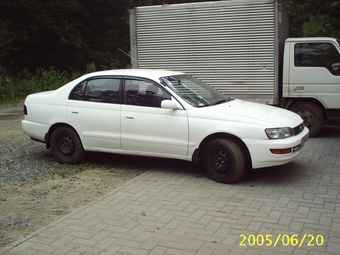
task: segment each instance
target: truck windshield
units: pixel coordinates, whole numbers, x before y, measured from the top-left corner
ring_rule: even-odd
[[[177,75],[175,76],[170,76],[161,78],[161,83],[168,87],[187,102],[191,105],[195,107],[203,107],[222,103],[234,100],[228,96],[226,96],[208,85],[197,79],[189,75]]]

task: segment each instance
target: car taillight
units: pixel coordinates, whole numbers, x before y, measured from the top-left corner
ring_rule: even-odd
[[[27,108],[25,104],[24,107],[24,115],[27,115],[28,111],[27,113]]]

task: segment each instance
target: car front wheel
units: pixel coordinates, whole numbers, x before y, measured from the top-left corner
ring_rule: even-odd
[[[51,139],[51,146],[52,152],[56,160],[60,163],[64,163],[73,164],[79,163],[83,160],[84,152],[83,147],[78,135],[72,128],[65,126],[61,126],[56,129],[52,134]]]
[[[203,162],[205,170],[208,176],[215,181],[228,184],[228,183],[232,183],[240,179],[243,174],[245,170],[245,158],[243,153],[241,149],[236,142],[228,139],[214,139],[208,143],[204,150],[204,157]]]

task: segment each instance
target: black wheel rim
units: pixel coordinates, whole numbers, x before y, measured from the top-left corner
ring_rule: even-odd
[[[215,148],[212,152],[210,156],[210,163],[211,169],[214,174],[215,175],[219,177],[224,177],[228,174],[230,167],[230,161],[228,156],[227,153],[222,150],[218,148]]]
[[[59,141],[58,142],[58,147],[61,153],[66,156],[69,156],[73,154],[75,150],[75,147],[73,139],[70,137],[65,135],[65,136],[60,137]]]
[[[304,122],[305,126],[310,127],[313,125],[314,125],[315,119],[313,118],[313,114],[312,114],[308,111],[304,110],[302,111],[296,112],[300,115]]]

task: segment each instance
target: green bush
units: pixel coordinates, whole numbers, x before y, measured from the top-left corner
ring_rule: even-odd
[[[37,69],[35,74],[23,72],[16,77],[9,76],[4,72],[0,72],[0,103],[13,103],[22,100],[29,94],[39,92],[41,91],[54,90],[65,84],[69,81],[69,75],[65,72],[57,70],[52,67],[48,70],[41,69]]]
[[[58,70],[52,67],[47,70],[39,68],[33,73],[29,72],[27,68],[23,70],[15,76],[8,75],[4,69],[0,68],[0,104],[7,104],[16,103],[24,100],[27,95],[43,91],[54,90],[79,77],[84,74],[83,72],[77,71],[71,74],[71,75],[64,71]],[[87,64],[85,73],[94,72],[97,68],[94,62]]]
[[[89,73],[97,71],[96,70],[96,66],[94,62],[87,64],[86,69],[86,73]]]

